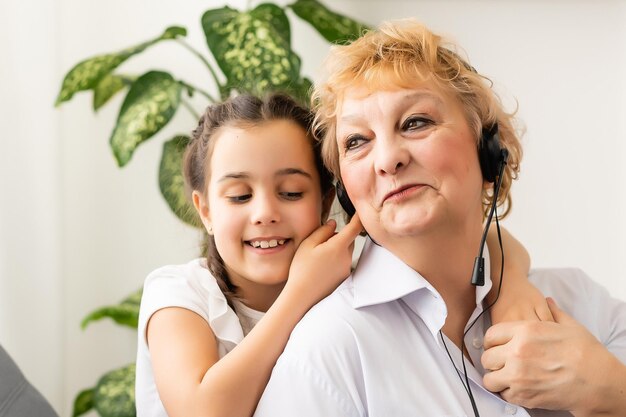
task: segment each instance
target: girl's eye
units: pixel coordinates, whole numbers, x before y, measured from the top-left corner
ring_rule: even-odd
[[[252,195],[250,194],[241,194],[243,195],[227,196],[227,198],[229,202],[238,204],[246,202],[250,199]]]
[[[358,148],[360,146],[364,144],[367,140],[366,138],[361,135],[358,134],[354,134],[349,136],[345,139],[344,146],[344,150],[347,151]]]
[[[303,192],[281,192],[280,194],[284,199],[293,201],[298,200],[303,197]]]
[[[433,121],[429,119],[424,117],[414,116],[409,116],[404,122],[401,127],[401,131],[413,131],[421,129],[425,127],[433,124]]]

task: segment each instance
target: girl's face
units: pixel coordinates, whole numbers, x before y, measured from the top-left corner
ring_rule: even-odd
[[[319,177],[310,140],[300,126],[290,120],[274,120],[251,126],[222,128],[217,137],[210,163],[210,178],[207,192],[209,204],[200,209],[204,224],[212,229],[217,249],[223,259],[231,282],[240,288],[244,296],[266,286],[282,286],[287,278],[290,264],[297,248],[304,239],[321,224],[322,212],[322,200]]]
[[[425,83],[421,88],[371,92],[355,89],[347,91],[337,117],[337,133],[342,181],[368,233],[380,244],[390,246],[401,237],[410,237],[436,230],[466,231],[476,223],[480,226],[482,215],[481,194],[483,182],[477,155],[477,144],[458,101]]]

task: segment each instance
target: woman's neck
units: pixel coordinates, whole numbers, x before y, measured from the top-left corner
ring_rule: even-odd
[[[474,225],[473,230],[432,233],[422,236],[414,236],[403,238],[394,238],[391,245],[383,245],[426,279],[440,293],[446,304],[448,311],[446,322],[442,330],[454,343],[460,346],[464,328],[476,306],[475,288],[470,281],[474,260],[478,252],[482,230],[479,225]]]

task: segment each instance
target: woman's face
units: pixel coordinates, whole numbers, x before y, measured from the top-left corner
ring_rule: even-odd
[[[424,83],[420,88],[370,92],[361,88],[348,90],[338,109],[337,122],[337,136],[342,180],[365,228],[373,239],[383,245],[398,237],[410,237],[432,232],[449,230],[456,233],[482,220],[481,193],[483,182],[478,159],[476,141],[470,129],[461,106],[457,100]]]

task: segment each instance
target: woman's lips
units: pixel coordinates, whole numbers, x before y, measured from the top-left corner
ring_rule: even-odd
[[[390,202],[398,202],[403,200],[424,189],[427,186],[424,184],[412,184],[400,187],[387,194],[383,199],[383,204]]]

